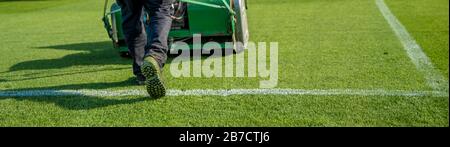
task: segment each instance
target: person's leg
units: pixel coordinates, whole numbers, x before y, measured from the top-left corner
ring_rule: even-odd
[[[149,14],[150,20],[150,24],[149,43],[147,46],[148,51],[145,56],[144,61],[141,67],[142,72],[146,79],[145,83],[147,91],[151,97],[155,98],[159,98],[165,96],[166,92],[166,88],[162,78],[162,69],[167,59],[167,53],[169,49],[168,44],[168,36],[171,26],[172,21],[170,17],[172,0],[143,0],[146,8]]]
[[[145,77],[142,75],[141,68],[145,54],[145,47],[147,43],[147,39],[143,23],[141,19],[142,18],[143,2],[140,0],[117,0],[117,2],[121,8],[122,16],[122,28],[125,36],[125,40],[127,44],[130,54],[133,58],[133,72],[136,76],[139,81],[145,81]]]
[[[171,4],[175,1],[171,0],[144,0],[145,2],[144,6],[147,10],[149,14],[150,20],[150,34],[149,38],[151,39],[147,47],[149,50],[146,56],[150,56],[156,59],[158,63],[161,68],[163,67],[167,59],[167,53],[169,49],[168,44],[168,35],[171,28],[172,20],[170,16],[173,10],[172,11]]]

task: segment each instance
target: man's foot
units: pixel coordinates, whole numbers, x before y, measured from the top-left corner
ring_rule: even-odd
[[[142,66],[141,67],[142,72],[146,79],[145,83],[147,91],[152,98],[160,98],[165,96],[166,92],[166,88],[163,82],[161,74],[161,70],[158,64],[158,62],[152,57],[150,56],[145,58]]]

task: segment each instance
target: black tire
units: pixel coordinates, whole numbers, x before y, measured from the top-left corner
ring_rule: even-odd
[[[238,53],[244,50],[247,46],[249,39],[249,35],[247,18],[247,14],[246,10],[247,8],[246,4],[246,0],[233,0],[233,5],[232,3],[233,9],[236,13],[235,18],[235,31],[233,37],[234,37],[233,41],[235,42],[235,49],[237,53]]]
[[[119,52],[120,56],[120,57],[125,58],[131,58],[131,54],[130,56],[129,52]]]

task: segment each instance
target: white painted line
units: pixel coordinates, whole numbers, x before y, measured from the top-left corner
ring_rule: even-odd
[[[168,90],[167,96],[220,96],[243,95],[292,95],[301,96],[305,95],[316,96],[391,96],[414,97],[432,96],[435,97],[447,97],[450,95],[446,92],[438,91],[416,91],[394,90],[367,90],[345,89],[317,90],[293,89],[236,89],[222,90],[200,89],[196,89],[192,90]],[[109,90],[22,90],[20,91],[0,91],[0,97],[34,97],[57,96],[80,96],[103,97],[112,97],[135,96],[148,96],[145,90],[115,90],[117,91]]]
[[[448,83],[449,84],[447,80],[441,74],[438,70],[436,70],[431,61],[423,51],[422,49],[408,32],[407,30],[390,10],[384,1],[385,0],[376,0],[376,3],[380,11],[389,24],[391,28],[392,28],[396,35],[400,40],[409,57],[415,65],[418,70],[424,75],[427,81],[428,86],[434,89],[432,90],[443,91],[449,91]]]

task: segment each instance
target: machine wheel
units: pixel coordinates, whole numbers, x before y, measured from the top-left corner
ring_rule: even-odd
[[[247,17],[246,11],[247,7],[246,4],[246,0],[233,0],[233,5],[232,3],[233,9],[236,13],[235,18],[235,30],[234,34],[233,39],[235,43],[235,51],[238,53],[244,50],[247,46],[249,39],[249,35]]]
[[[119,52],[120,56],[123,58],[131,58],[131,54],[130,56],[129,52]]]

